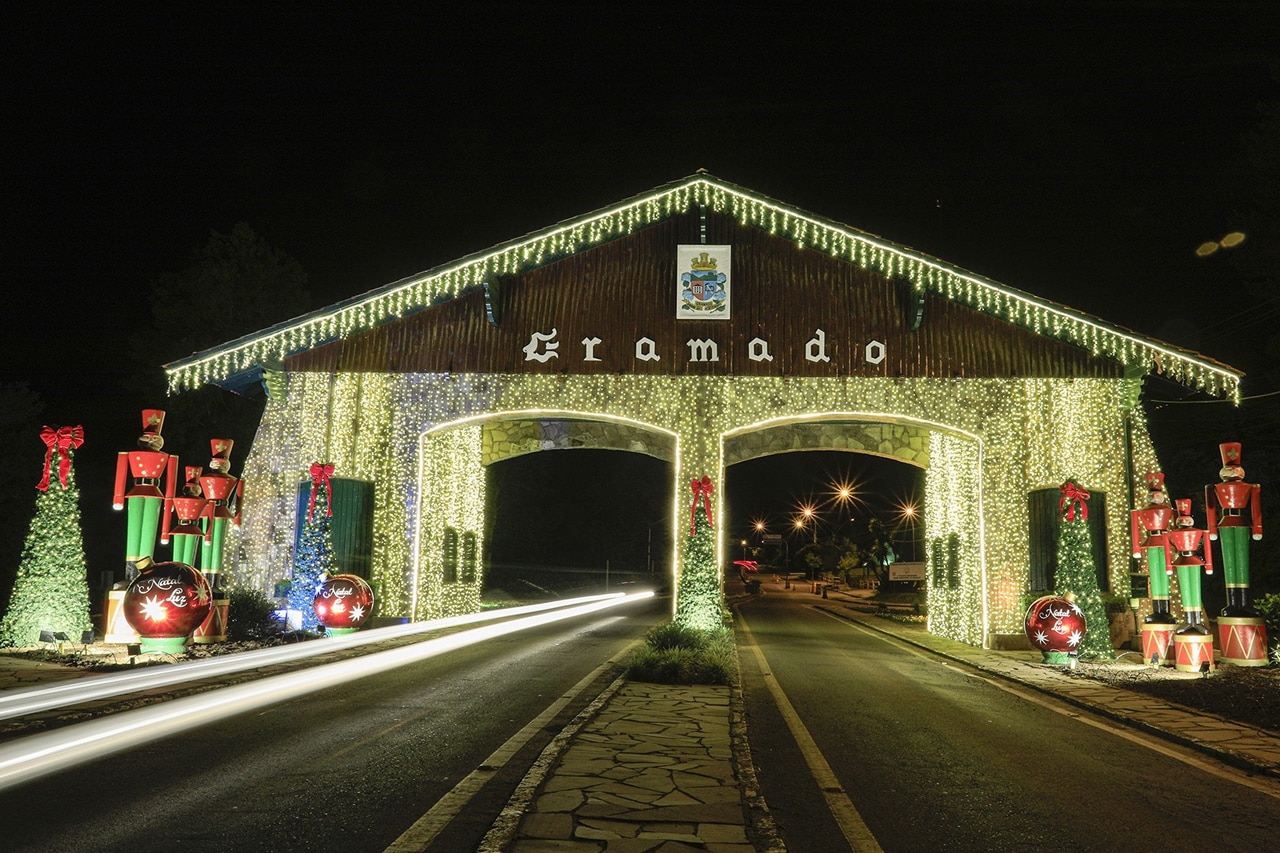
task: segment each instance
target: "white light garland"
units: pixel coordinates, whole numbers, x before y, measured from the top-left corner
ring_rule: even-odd
[[[517,272],[634,232],[698,205],[803,244],[830,246],[832,254],[866,269],[910,281],[915,289],[932,292],[1039,333],[1058,338],[1119,362],[1162,372],[1185,385],[1239,402],[1239,372],[1197,355],[1110,325],[1101,320],[960,269],[906,248],[829,220],[816,217],[705,174],[698,174],[645,194],[372,291],[354,299],[166,365],[171,394],[223,380],[259,366],[371,328],[440,301],[455,298],[495,274]]]
[[[287,401],[270,401],[245,466],[244,526],[227,552],[238,555],[230,571],[237,582],[269,590],[291,565],[296,489],[311,461],[332,460],[339,475],[371,479],[375,485],[373,576],[382,614],[424,618],[477,606],[482,576],[472,584],[441,584],[439,534],[446,526],[476,533],[483,553],[484,482],[480,433],[487,419],[603,419],[664,434],[663,447],[674,446],[675,488],[672,498],[672,564],[682,572],[680,530],[688,531],[689,480],[709,474],[717,485],[718,579],[727,553],[724,532],[744,522],[724,517],[723,459],[741,457],[725,450],[747,435],[788,424],[845,422],[902,424],[929,434],[924,521],[928,552],[955,533],[960,548],[957,586],[929,584],[930,630],[978,646],[992,634],[1021,632],[1021,596],[1030,588],[1027,493],[1077,476],[1087,487],[1122,497],[1132,477],[1158,468],[1140,412],[1133,412],[1134,471],[1126,470],[1125,405],[1134,379],[894,379],[854,377],[792,381],[763,377],[711,377],[515,375],[328,374],[294,373]],[[1113,589],[1128,589],[1127,501],[1115,500],[1106,523]],[[719,600],[675,603],[708,614],[721,612]]]

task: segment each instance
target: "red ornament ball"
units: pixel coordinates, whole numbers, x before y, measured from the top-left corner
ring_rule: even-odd
[[[1044,596],[1032,603],[1026,613],[1024,621],[1025,632],[1034,647],[1043,652],[1069,653],[1078,649],[1086,630],[1085,614],[1075,603],[1058,596]]]
[[[314,599],[314,608],[319,621],[326,629],[349,630],[361,627],[369,618],[373,605],[373,592],[369,584],[362,578],[353,574],[339,574],[326,579],[318,589]]]
[[[123,612],[128,623],[144,638],[175,638],[188,636],[206,619],[212,608],[212,597],[209,583],[202,573],[190,566],[179,562],[154,563],[141,570],[129,585],[124,595]]]

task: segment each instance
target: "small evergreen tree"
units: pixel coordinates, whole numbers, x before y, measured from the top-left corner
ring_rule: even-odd
[[[307,516],[299,521],[302,526],[293,562],[292,581],[288,596],[289,608],[301,611],[301,629],[314,630],[319,623],[314,610],[315,592],[328,577],[339,573],[332,541],[329,478],[333,471],[333,466],[314,463],[311,470],[312,486]]]
[[[1098,584],[1091,538],[1087,522],[1087,506],[1088,492],[1080,488],[1071,480],[1061,486],[1060,513],[1060,528],[1057,552],[1058,563],[1055,578],[1055,591],[1058,596],[1069,597],[1083,611],[1086,622],[1086,632],[1077,650],[1081,658],[1110,661],[1114,659],[1114,649],[1110,637],[1109,622]]]
[[[715,556],[715,537],[711,516],[711,498],[713,487],[710,478],[705,476],[700,480],[694,480],[691,526],[691,534],[686,540],[681,572],[677,587],[676,621],[684,625],[707,630],[723,627],[723,605],[721,601],[719,579]]]
[[[48,447],[44,478],[39,485],[34,514],[22,553],[8,608],[0,624],[0,645],[32,645],[39,642],[40,630],[59,631],[78,641],[83,633],[92,628],[89,612],[89,594],[79,501],[72,463],[74,451],[83,441],[81,427],[46,428],[41,435]]]

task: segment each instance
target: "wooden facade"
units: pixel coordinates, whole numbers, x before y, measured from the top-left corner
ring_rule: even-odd
[[[524,373],[801,376],[958,377],[1119,377],[1124,367],[1066,342],[1043,336],[933,294],[921,294],[921,307],[911,286],[714,213],[706,214],[707,243],[732,245],[732,320],[676,320],[676,245],[698,242],[702,217],[695,211],[500,281],[501,319],[497,326],[487,320],[484,291],[478,287],[460,297],[287,359],[288,371],[428,373]],[[526,360],[523,349],[534,332],[548,333],[554,328],[560,343],[558,356],[543,363]],[[686,341],[691,338],[716,340],[720,361],[691,361]],[[806,361],[805,345],[821,328],[830,361]],[[637,360],[633,344],[643,337],[652,340],[660,361]],[[748,344],[754,337],[768,342],[773,361],[750,360]],[[875,365],[865,359],[865,346],[874,340],[884,345],[885,360]],[[581,340],[601,338],[593,353],[600,361],[583,361]],[[913,318],[922,308],[922,322],[913,330]]]

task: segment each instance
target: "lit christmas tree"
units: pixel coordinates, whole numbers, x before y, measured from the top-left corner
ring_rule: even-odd
[[[35,512],[24,546],[8,609],[0,623],[0,645],[26,646],[38,643],[41,631],[63,632],[75,641],[92,628],[89,612],[89,595],[79,502],[72,464],[75,449],[83,443],[82,427],[45,428],[41,436],[47,447],[44,473],[36,500]]]
[[[294,555],[292,578],[288,599],[290,610],[298,610],[301,614],[301,629],[314,630],[319,624],[314,608],[314,599],[317,590],[327,578],[340,573],[335,558],[331,532],[332,498],[330,478],[334,469],[332,464],[313,463],[311,467],[311,491],[307,515],[302,525],[297,548]]]
[[[1058,563],[1055,578],[1055,592],[1060,596],[1068,598],[1083,611],[1086,623],[1085,634],[1076,650],[1081,659],[1114,660],[1114,648],[1110,639],[1109,622],[1098,584],[1091,539],[1087,521],[1087,501],[1090,495],[1071,480],[1060,486],[1060,531],[1057,550]]]
[[[683,565],[677,588],[678,620],[684,624],[707,630],[723,627],[724,616],[720,602],[719,580],[715,556],[715,538],[711,507],[713,485],[709,477],[705,476],[692,482],[693,500],[691,508],[691,534],[685,544]]]

